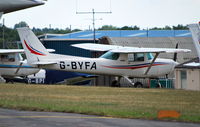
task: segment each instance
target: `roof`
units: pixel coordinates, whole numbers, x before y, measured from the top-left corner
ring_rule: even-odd
[[[183,63],[176,66],[176,68],[181,69],[185,68],[186,69],[200,69],[200,67],[199,58],[197,58],[199,57],[195,58],[189,61]]]
[[[145,30],[100,30],[95,32],[95,38],[100,38],[104,36],[115,37],[191,37],[191,34],[189,30],[147,30],[149,31]],[[59,39],[69,39],[73,38],[80,39],[93,39],[94,37],[94,32],[92,31],[78,31],[80,32],[68,33],[70,34],[65,34],[61,36],[52,37],[52,38]]]

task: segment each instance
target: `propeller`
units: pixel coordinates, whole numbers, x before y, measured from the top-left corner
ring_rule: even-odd
[[[174,57],[173,60],[176,61],[177,61],[177,53],[174,53]],[[178,43],[177,43],[175,48],[178,49]]]

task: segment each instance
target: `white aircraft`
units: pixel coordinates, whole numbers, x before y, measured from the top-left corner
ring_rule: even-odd
[[[38,73],[40,70],[36,65],[32,65],[28,64],[26,58],[24,61],[21,55],[22,53],[23,55],[24,51],[23,49],[0,49],[0,78],[3,82],[5,77],[10,79],[15,78],[24,77],[29,75]],[[56,50],[52,49],[48,49],[48,52],[53,52]]]
[[[25,76],[39,72],[40,69],[35,66],[30,66],[27,62],[27,60],[23,60],[21,53],[24,53],[24,50],[22,49],[0,49],[0,77],[1,81],[5,82],[4,78],[18,78],[20,76]]]
[[[108,51],[99,58],[91,58],[79,57],[66,55],[50,54],[47,50],[29,28],[18,28],[18,32],[26,54],[28,63],[33,65],[37,65],[39,68],[50,69],[78,72],[97,74],[101,74],[112,75],[120,77],[123,77],[133,85],[135,84],[128,78],[131,77],[157,77],[161,76],[166,75],[172,72],[177,64],[178,63],[170,59],[165,59],[157,58],[160,53],[170,53],[191,52],[187,49],[180,49],[158,48],[148,48],[130,47],[126,47],[113,45],[91,44],[76,44],[72,46],[89,50],[96,51]],[[150,53],[155,53],[155,56],[154,56]]]
[[[2,15],[8,13],[20,10],[27,8],[33,7],[35,6],[42,5],[44,4],[43,0],[0,0],[0,19]]]
[[[199,61],[198,63],[195,63],[195,62],[184,64],[187,66],[200,66],[200,27],[199,24],[189,24],[188,26],[192,34],[193,42],[196,49]]]
[[[32,66],[28,65],[26,59],[24,62],[20,54],[24,52],[24,50],[20,50],[14,49],[15,50],[7,49],[0,49],[0,80],[2,81],[6,81],[1,77],[8,78],[12,78],[18,76],[25,76],[36,73],[40,70],[34,66]],[[2,15],[8,13],[20,10],[27,8],[36,6],[45,4],[44,3],[43,0],[0,0],[0,20],[2,16]]]

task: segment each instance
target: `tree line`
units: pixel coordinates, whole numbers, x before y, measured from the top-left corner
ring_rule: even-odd
[[[4,47],[3,46],[3,42],[11,42],[20,40],[16,29],[20,27],[25,27],[29,25],[27,23],[22,21],[23,22],[18,23],[14,25],[14,28],[9,28],[0,24],[0,48]],[[71,30],[70,28],[61,29],[55,28],[37,28],[33,27],[32,30],[36,35],[40,35],[48,33],[57,34],[65,34],[74,32],[81,31],[80,29],[75,29]],[[118,27],[111,25],[105,25],[101,27],[96,30],[140,30],[140,27],[136,26],[128,26]],[[147,30],[188,30],[187,26],[186,26],[179,24],[180,25],[169,27],[171,26],[166,26],[162,28],[156,27],[150,28]],[[9,48],[13,48],[12,46],[10,47],[6,47]]]

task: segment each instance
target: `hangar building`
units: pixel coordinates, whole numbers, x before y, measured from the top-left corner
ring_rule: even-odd
[[[178,54],[178,58],[177,61],[181,63],[192,59],[198,56],[193,45],[190,31],[188,30],[148,30],[150,31],[142,30],[113,30],[111,31],[96,31],[96,38],[95,42],[97,43],[108,44],[112,44],[128,46],[139,47],[144,47],[171,48],[175,48],[178,43],[179,48],[183,48],[190,49],[193,51],[190,53],[182,54]],[[42,37],[42,41],[46,48],[52,48],[56,50],[56,53],[60,54],[73,55],[77,56],[92,57],[97,56],[99,55],[94,54],[89,51],[72,47],[71,44],[82,43],[94,43],[93,38],[93,31],[80,31],[82,32],[78,32],[62,35],[54,36],[50,36],[46,35]],[[111,84],[113,77],[109,76],[101,76],[95,81],[95,85],[102,85],[107,84],[105,85]],[[159,57],[166,58],[173,58],[173,54],[160,54]],[[126,86],[130,86],[127,84],[123,85]],[[147,83],[149,82],[148,80]]]
[[[176,79],[175,88],[178,89],[192,90],[196,90],[200,91],[200,67],[199,60],[200,59],[196,58],[194,59],[193,59],[184,63],[180,64],[181,65],[176,66],[175,71],[175,75]]]

